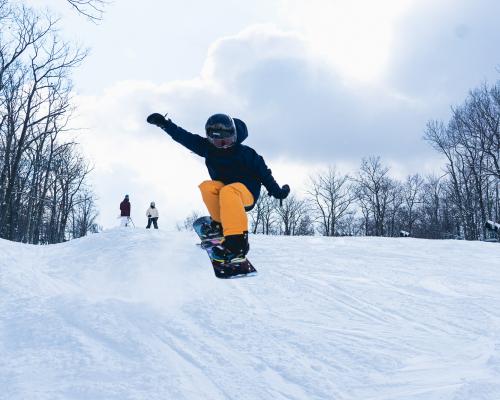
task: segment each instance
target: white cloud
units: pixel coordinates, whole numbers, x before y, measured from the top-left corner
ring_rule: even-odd
[[[397,32],[397,23],[401,16],[408,12],[415,0],[381,0],[377,1],[357,0],[352,1],[338,0],[311,0],[307,2],[299,0],[285,0],[282,7],[284,18],[289,20],[293,27],[299,31],[303,32],[312,49],[326,59],[346,78],[369,82],[379,80],[387,69],[393,42]]]
[[[399,21],[401,27],[394,41],[386,83],[411,96],[422,98],[432,102],[436,113],[442,111],[442,104],[452,105],[463,101],[468,90],[479,85],[484,80],[494,81],[498,79],[498,67],[500,63],[500,56],[497,50],[500,39],[500,26],[497,21],[500,10],[500,2],[491,0],[480,0],[472,2],[465,0],[444,0],[440,2],[425,0]]]

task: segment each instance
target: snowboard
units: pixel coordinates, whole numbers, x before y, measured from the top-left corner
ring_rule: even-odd
[[[211,224],[211,219],[208,215],[197,219],[193,224],[193,228],[201,240],[200,247],[206,250],[211,262],[216,277],[222,279],[228,279],[252,276],[257,274],[256,270],[248,259],[240,262],[226,263],[214,259],[212,253],[212,248],[220,244],[222,238],[208,238],[202,234],[202,227],[206,224]]]

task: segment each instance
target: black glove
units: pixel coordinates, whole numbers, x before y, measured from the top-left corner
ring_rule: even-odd
[[[286,198],[289,194],[290,192],[290,188],[288,184],[282,186],[278,195],[274,197],[276,197],[278,199],[282,200]]]
[[[167,121],[164,116],[158,113],[153,113],[147,117],[147,122],[149,123],[157,126],[160,127],[164,126]]]

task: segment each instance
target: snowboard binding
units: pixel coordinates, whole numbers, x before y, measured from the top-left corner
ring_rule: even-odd
[[[198,218],[193,224],[193,229],[198,235],[201,241],[200,247],[205,249],[211,261],[216,278],[227,279],[239,278],[256,275],[257,271],[246,257],[249,248],[248,243],[248,232],[241,235],[229,235],[224,239],[221,228],[219,237],[211,231],[206,231],[215,227],[212,224],[213,220],[210,217],[207,216]]]
[[[206,221],[201,225],[200,230],[202,240],[207,240],[222,239],[223,237],[223,231],[221,223],[210,219],[210,222]]]
[[[244,232],[243,234],[231,235],[226,236],[223,242],[215,246],[211,250],[213,259],[220,262],[233,264],[236,263],[240,263],[246,260],[246,255],[249,251],[248,236],[248,232]]]

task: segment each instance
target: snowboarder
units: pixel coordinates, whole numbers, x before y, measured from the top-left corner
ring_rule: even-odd
[[[159,214],[157,209],[155,206],[155,202],[151,202],[149,207],[146,212],[146,216],[148,217],[148,223],[146,229],[150,229],[151,225],[152,222],[154,226],[154,229],[158,229],[157,220],[158,222]]]
[[[130,195],[126,194],[124,199],[120,204],[120,212],[121,226],[124,227],[128,227],[130,222],[131,205],[129,200],[129,196]]]
[[[224,114],[216,114],[207,119],[205,126],[206,137],[190,133],[175,124],[157,112],[148,116],[147,121],[161,128],[176,141],[198,155],[204,158],[211,180],[206,180],[199,185],[202,197],[212,219],[211,225],[207,227],[206,235],[211,237],[224,236],[223,243],[213,249],[213,255],[226,262],[231,262],[244,259],[249,250],[248,237],[248,220],[245,212],[252,209],[260,194],[261,185],[265,186],[269,194],[278,199],[285,199],[290,191],[288,184],[280,187],[275,180],[270,169],[266,165],[263,158],[253,149],[242,144],[248,135],[246,124],[242,121]]]

